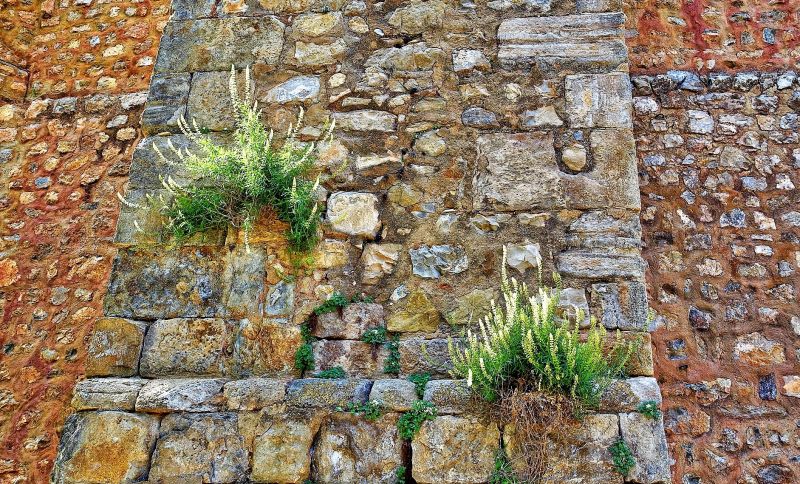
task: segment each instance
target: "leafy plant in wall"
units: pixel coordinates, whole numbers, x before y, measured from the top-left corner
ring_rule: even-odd
[[[313,370],[315,363],[313,353],[313,348],[312,344],[315,339],[311,334],[310,329],[306,323],[301,326],[301,331],[302,343],[295,352],[294,363],[295,368],[301,372]]]
[[[649,400],[641,403],[637,408],[637,412],[643,415],[652,420],[657,420],[661,418],[662,414],[659,408],[659,404],[655,401]]]
[[[162,183],[171,195],[171,201],[164,204],[163,211],[168,221],[167,227],[177,241],[181,242],[198,233],[228,225],[243,229],[246,243],[249,248],[249,235],[262,208],[271,207],[280,219],[288,224],[286,235],[291,251],[305,252],[313,248],[317,242],[320,213],[316,192],[320,179],[310,180],[316,158],[317,150],[315,143],[303,144],[296,137],[303,120],[302,109],[295,125],[290,127],[282,143],[275,139],[273,131],[262,123],[260,110],[251,97],[249,68],[246,73],[244,100],[239,96],[235,72],[232,67],[229,86],[231,100],[236,116],[235,131],[231,145],[218,145],[194,123],[181,119],[179,123],[181,130],[196,146],[195,150],[179,150],[170,144],[172,153],[194,178],[201,180],[196,184],[181,186],[169,177]],[[159,156],[167,163],[172,163],[154,146]],[[332,124],[325,135],[329,141],[332,136]]]
[[[620,439],[609,447],[609,451],[612,456],[612,460],[615,470],[620,474],[626,477],[636,464],[636,461],[630,449],[625,441]]]
[[[383,409],[379,403],[375,401],[369,401],[363,404],[351,402],[344,409],[354,415],[363,415],[364,418],[369,421],[375,421],[382,415]]]
[[[399,340],[398,335],[394,335],[384,344],[388,351],[388,354],[384,363],[384,372],[388,374],[397,375],[400,373],[400,363]]]
[[[406,440],[411,440],[418,432],[425,421],[435,419],[437,415],[437,411],[435,405],[430,402],[419,400],[413,403],[411,409],[400,416],[397,423],[398,431],[401,437]]]
[[[431,379],[431,375],[427,373],[416,373],[408,376],[408,380],[414,383],[416,393],[419,398],[423,398],[424,393],[426,385]]]

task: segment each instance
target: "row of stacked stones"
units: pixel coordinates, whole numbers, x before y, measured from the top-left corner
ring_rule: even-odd
[[[102,318],[89,345],[93,361],[75,395],[76,414],[66,424],[54,477],[55,482],[195,479],[210,482],[392,482],[400,465],[418,482],[487,482],[501,445],[514,456],[514,431],[487,420],[462,383],[450,379],[447,341],[488,311],[498,287],[503,246],[507,246],[509,271],[535,285],[538,271],[562,273],[565,288],[562,304],[594,313],[604,326],[644,342],[628,369],[633,378],[614,385],[600,413],[587,419],[575,442],[551,449],[549,481],[624,482],[613,469],[608,447],[622,436],[638,460],[627,481],[649,483],[669,481],[669,465],[662,423],[634,412],[640,402],[661,399],[653,373],[640,245],[639,198],[631,115],[632,97],[621,27],[625,17],[600,2],[520,1],[393,1],[285,0],[176,2],[162,39],[142,126],[148,136],[133,156],[129,185],[116,236],[120,249],[112,272]],[[181,115],[193,120],[220,142],[228,141],[235,120],[227,92],[231,67],[252,72],[250,88],[275,132],[284,132],[305,108],[301,140],[320,140],[329,121],[336,121],[335,140],[321,142],[320,168],[331,174],[320,197],[326,205],[324,235],[312,268],[289,277],[281,224],[267,213],[244,247],[242,234],[232,229],[205,234],[183,248],[165,248],[160,215],[142,202],[148,195],[168,198],[160,179],[167,176],[180,183],[203,183],[155,154],[192,144],[176,127]],[[411,383],[383,372],[388,350],[360,341],[366,330],[381,326],[398,335],[400,378],[425,371],[433,376],[422,397],[438,405],[440,417],[425,423],[408,448],[397,435],[396,419],[417,397]],[[341,366],[349,378],[334,380],[306,378],[293,369],[293,355],[302,341],[300,324],[311,322],[316,371]],[[355,303],[340,312],[314,317],[311,310],[334,291],[373,296],[375,304]],[[336,409],[369,399],[381,403],[388,412],[374,423]]]

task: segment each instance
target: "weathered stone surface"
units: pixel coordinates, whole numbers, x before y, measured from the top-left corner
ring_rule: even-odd
[[[169,22],[164,30],[155,67],[156,72],[227,71],[233,65],[240,70],[259,61],[273,66],[278,62],[283,45],[284,25],[275,17],[234,17],[219,19],[202,19],[194,21],[185,21]]]
[[[401,244],[367,244],[365,247],[361,257],[361,262],[363,266],[362,277],[362,283],[369,285],[378,284],[384,276],[391,274],[400,257],[400,254],[403,247]]]
[[[407,380],[397,379],[379,379],[374,382],[369,395],[369,400],[378,403],[383,408],[390,411],[403,412],[410,410],[413,403],[419,399],[416,393],[415,384]]]
[[[266,318],[251,319],[241,320],[233,350],[233,374],[238,377],[262,376],[281,377],[294,374],[294,354],[303,341],[299,326],[287,324],[285,320],[274,320]]]
[[[397,415],[384,415],[375,421],[369,422],[363,419],[344,414],[335,416],[321,427],[313,460],[315,470],[314,475],[315,482],[324,483],[396,483],[396,469],[403,464],[402,455],[403,443],[397,432]]]
[[[650,333],[644,332],[622,332],[621,335],[624,342],[632,342],[635,346],[635,350],[630,356],[625,367],[625,372],[630,376],[654,376],[653,354],[652,341]],[[610,351],[615,338],[607,338],[606,351]]]
[[[775,341],[769,340],[760,333],[757,332],[737,337],[734,348],[734,358],[752,365],[766,366],[778,363],[783,363],[785,360],[785,351],[783,345]]]
[[[387,321],[387,330],[394,332],[432,332],[437,330],[440,320],[440,316],[439,312],[424,292],[420,290],[415,290],[406,298],[404,308],[390,315]]]
[[[443,338],[438,338],[429,340],[417,339],[401,340],[399,345],[401,373],[405,375],[417,373],[428,373],[435,378],[451,378],[450,372],[453,368],[448,349],[448,340]]]
[[[356,379],[330,379],[308,378],[291,381],[287,388],[287,402],[292,405],[300,407],[334,407],[338,406],[345,407],[349,402],[362,403],[366,402],[372,384],[370,380]]]
[[[150,456],[158,435],[159,421],[157,417],[116,411],[101,411],[99,412],[82,412],[68,416],[61,435],[58,455],[55,462],[52,480],[53,484],[61,484],[91,482],[136,482],[146,478]]]
[[[344,340],[321,340],[313,343],[313,350],[316,372],[336,367],[341,367],[349,377],[379,377],[382,373],[386,351],[383,347],[360,341]]]
[[[224,402],[222,391],[225,380],[221,379],[167,379],[163,380],[149,380],[140,391],[136,403],[136,412],[165,413],[176,411],[201,412],[211,412],[223,410]]]
[[[574,172],[580,172],[587,166],[587,153],[585,148],[579,144],[568,146],[562,150],[562,162],[568,169]]]
[[[341,315],[337,312],[327,313],[318,316],[312,333],[320,338],[359,340],[366,330],[384,325],[384,310],[382,305],[370,303],[353,303],[343,309]]]
[[[380,176],[399,172],[403,167],[402,156],[392,153],[388,153],[384,155],[376,154],[358,156],[354,164],[354,168],[359,174],[367,176]]]
[[[786,395],[791,397],[800,398],[800,376],[796,375],[788,375],[783,377],[783,393]]]
[[[358,111],[333,113],[333,118],[338,129],[346,131],[381,132],[392,132],[396,129],[397,116],[387,112],[374,110],[362,110]]]
[[[580,482],[594,484],[622,484],[624,478],[614,470],[610,453],[608,449],[619,437],[619,419],[618,415],[600,414],[590,414],[585,417],[581,423],[575,422],[570,426],[564,426],[562,434],[565,440],[557,442],[548,441],[545,453],[546,467],[542,482]],[[519,455],[523,450],[512,424],[504,427],[503,444],[513,469],[521,470],[523,466],[523,457]]]
[[[491,307],[491,302],[495,294],[494,290],[490,289],[475,289],[454,301],[451,309],[445,313],[445,318],[450,325],[469,325],[477,322],[490,313]]]
[[[89,410],[114,410],[133,411],[138,393],[146,381],[136,378],[94,378],[81,381],[76,384],[71,405],[76,411]]]
[[[425,388],[423,399],[432,403],[436,406],[439,415],[456,414],[460,414],[472,410],[478,411],[477,405],[472,400],[473,394],[471,390],[467,385],[466,380],[433,380],[428,382]]]
[[[388,17],[388,23],[402,32],[402,33],[414,35],[419,34],[442,25],[446,6],[444,2],[437,0],[429,1],[413,0],[402,7],[392,12]]]
[[[479,169],[475,186],[475,209],[514,210],[523,210],[535,208],[554,208],[563,206],[564,198],[553,146],[552,134],[543,132],[533,132],[524,134],[489,134],[480,136],[477,140],[478,158]],[[521,183],[521,180],[537,180],[537,183]]]
[[[172,149],[183,151],[188,150],[197,150],[196,145],[185,136],[176,134],[169,136],[150,136],[141,140],[134,151],[131,163],[129,193],[133,192],[137,189],[149,189],[152,193],[163,188],[161,179],[172,178],[177,184],[184,186],[191,184],[202,184],[201,180],[195,175],[188,172]],[[218,143],[222,143],[226,138],[220,134],[212,134],[211,139]],[[166,163],[157,153],[162,153],[167,160]],[[130,200],[135,203],[141,203],[141,200]]]
[[[562,126],[563,122],[553,106],[546,106],[538,109],[525,111],[522,116],[522,122],[525,127],[534,128],[541,128]]]
[[[642,282],[631,282],[592,284],[592,304],[598,309],[598,321],[608,329],[635,330],[647,330],[648,308],[646,289]]]
[[[168,415],[161,422],[160,435],[153,454],[149,479],[158,482],[174,482],[181,479],[215,483],[229,483],[240,482],[241,478],[246,475],[249,467],[249,455],[243,444],[243,438],[238,432],[238,419],[236,413],[220,413],[198,414],[177,413]]]
[[[480,483],[487,482],[493,470],[495,455],[499,449],[500,431],[495,423],[485,424],[475,419],[452,416],[442,416],[430,421],[426,421],[412,442],[412,477],[419,483],[440,483],[445,482]]]
[[[183,248],[179,250],[159,253],[131,250],[120,251],[115,259],[104,307],[105,315],[149,320],[163,318],[190,317],[244,317],[248,315],[259,315],[258,297],[264,290],[265,255],[263,251],[255,248],[249,252],[241,251],[232,252],[224,248]]]
[[[445,153],[447,148],[447,144],[444,139],[443,139],[434,131],[424,133],[415,139],[413,147],[417,152],[427,156],[433,156],[431,157],[439,156]]]
[[[191,78],[189,74],[165,74],[153,75],[145,108],[143,112],[141,121],[145,134],[155,134],[167,131],[178,132],[178,122],[186,113],[186,105],[190,91],[190,82]]]
[[[320,81],[318,76],[296,76],[274,87],[268,91],[264,101],[270,103],[286,104],[296,102],[313,101],[318,99],[320,91]]]
[[[627,52],[624,42],[622,28],[625,18],[620,12],[606,14],[590,15],[547,16],[506,19],[499,25],[497,37],[500,44],[498,58],[502,64],[526,64],[542,59],[551,62],[562,60],[590,68],[613,68],[627,61]]]
[[[343,29],[343,17],[341,13],[337,12],[328,12],[326,13],[312,13],[300,15],[292,22],[293,33],[300,36],[309,37],[314,37],[340,35]]]
[[[540,244],[524,243],[522,244],[508,244],[506,247],[506,261],[509,266],[524,274],[526,270],[539,267],[541,263]]]
[[[468,267],[468,260],[467,255],[463,248],[459,246],[439,245],[421,246],[415,249],[409,249],[414,274],[421,277],[438,279],[443,273],[454,274],[458,274],[465,271]]]
[[[570,125],[574,128],[630,128],[632,124],[632,88],[628,75],[620,73],[594,74],[567,76],[565,82],[565,90],[566,108]]]
[[[649,377],[635,377],[620,380],[616,380],[607,388],[603,394],[600,405],[600,412],[607,412],[618,413],[625,412],[635,412],[642,403],[652,401],[660,405],[662,400],[658,383],[655,378]]]
[[[456,73],[468,73],[474,70],[483,71],[487,71],[491,69],[491,65],[489,60],[482,51],[473,49],[466,49],[462,50],[456,50],[452,52],[453,68]]]
[[[264,313],[268,316],[273,317],[287,317],[292,315],[294,306],[294,284],[284,281],[280,281],[268,290]]]
[[[588,252],[584,251],[567,251],[557,256],[557,263],[558,271],[563,275],[589,279],[598,279],[614,277],[640,278],[644,276],[645,265],[643,260],[640,256],[614,255]]]
[[[146,377],[183,376],[224,376],[230,373],[230,351],[233,345],[237,323],[218,319],[170,319],[157,321],[150,326],[144,341],[140,366],[140,373]]]
[[[591,322],[591,316],[588,301],[586,297],[586,293],[584,289],[570,288],[563,288],[559,295],[558,307],[562,315],[566,314],[573,322],[578,316],[578,311],[582,312],[584,316],[582,320],[578,321],[579,327],[586,328],[590,326]]]
[[[346,192],[338,192],[331,195],[328,201],[327,212],[327,218],[334,230],[350,235],[362,237],[369,239],[374,239],[381,226],[380,215],[378,211],[378,200],[375,195],[368,193]]]
[[[635,465],[628,475],[629,479],[646,484],[665,482],[670,482],[671,478],[670,467],[670,457],[664,431],[662,419],[653,420],[639,413],[622,413],[619,417],[622,437],[628,445],[636,461]]]
[[[330,44],[318,44],[309,42],[297,41],[295,45],[294,63],[299,66],[303,67],[318,68],[337,63],[343,56],[347,50],[347,46],[341,38]]]
[[[226,71],[214,72],[197,72],[192,75],[191,90],[188,97],[186,120],[196,124],[199,128],[214,131],[220,131],[233,130],[236,125],[236,111],[231,98],[229,83],[231,74],[230,69]],[[237,76],[237,87],[239,96],[243,97],[248,94],[252,95],[253,91],[252,84],[249,93],[243,92],[246,85],[245,75],[242,73]]]
[[[285,396],[286,390],[287,380],[281,379],[257,378],[250,378],[248,379],[231,381],[226,383],[223,388],[223,392],[226,402],[227,408],[231,410],[257,410],[283,401]]]
[[[101,318],[96,321],[87,351],[86,376],[132,376],[138,372],[139,358],[146,326],[144,323],[118,318]]]
[[[173,14],[171,18],[173,20],[186,20],[206,17],[210,17],[216,0],[173,0],[172,5]]]
[[[270,422],[265,431],[256,438],[252,459],[252,470],[251,477],[252,481],[262,483],[293,483],[302,482],[310,476],[311,459],[310,450],[313,440],[319,426],[319,421],[299,421],[283,418],[276,418]]]

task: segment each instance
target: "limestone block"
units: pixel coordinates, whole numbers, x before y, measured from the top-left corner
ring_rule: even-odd
[[[165,73],[154,75],[151,80],[147,103],[142,114],[141,122],[144,133],[148,135],[160,133],[167,131],[178,132],[178,122],[182,116],[186,116],[186,105],[190,91],[190,75],[181,73],[173,74]]]
[[[185,136],[181,134],[166,136],[150,136],[141,140],[134,151],[131,164],[130,175],[129,192],[138,189],[158,190],[163,188],[161,178],[171,177],[177,184],[184,186],[191,184],[204,185],[201,179],[186,170],[173,150],[197,152],[197,147]],[[226,134],[213,133],[209,135],[215,143],[226,143],[229,139]],[[166,163],[157,153],[162,153],[166,159]]]
[[[475,289],[465,295],[455,299],[452,304],[451,308],[445,314],[445,318],[450,325],[469,325],[477,322],[490,313],[491,309],[491,301],[495,298],[495,293],[493,289]]]
[[[222,379],[190,379],[182,378],[179,379],[150,380],[140,390],[136,403],[136,412],[167,413],[176,411],[199,412],[210,412],[223,410],[224,400],[222,393],[222,388],[226,381]]]
[[[480,483],[487,482],[493,470],[495,455],[499,449],[500,431],[495,423],[486,424],[478,420],[452,416],[441,416],[431,421],[426,421],[412,442],[412,476],[419,484],[436,483]]]
[[[415,384],[407,380],[399,379],[379,379],[374,382],[369,397],[369,401],[377,402],[383,408],[390,411],[403,412],[410,410],[413,403],[419,399],[416,392]]]
[[[216,0],[172,0],[172,15],[171,20],[188,20],[206,17],[210,17]]]
[[[403,163],[402,156],[390,152],[386,154],[373,154],[358,156],[354,164],[354,168],[358,174],[366,176],[380,176],[399,172],[403,167]]]
[[[159,53],[155,66],[156,73],[172,72],[227,71],[233,65],[240,70],[257,62],[273,65],[278,63],[283,45],[284,26],[276,17],[240,17],[198,20],[189,22],[168,22],[161,38]]]
[[[734,359],[752,365],[765,367],[771,365],[783,363],[785,360],[785,350],[784,345],[779,342],[766,338],[760,333],[756,332],[745,335],[739,336],[736,340],[733,353]]]
[[[340,414],[331,419],[321,427],[313,460],[315,472],[314,477],[315,482],[324,483],[358,483],[362,484],[381,483],[392,484],[396,482],[396,469],[403,464],[402,455],[403,441],[398,435],[396,415],[387,414],[372,422],[346,414]]]
[[[230,69],[225,71],[209,72],[197,72],[192,75],[191,88],[188,98],[186,119],[191,123],[195,123],[201,129],[212,131],[229,131],[235,129],[237,116],[236,109],[231,99],[229,83],[231,74]],[[243,72],[237,75],[237,84],[238,94],[243,99],[246,94],[244,90],[247,81]],[[253,95],[253,87],[251,83],[250,95]]]
[[[294,354],[303,341],[299,326],[289,324],[284,320],[275,320],[264,318],[242,320],[239,327],[233,349],[233,373],[236,377],[265,376],[277,377],[288,376],[294,374]]]
[[[629,342],[634,342],[636,345],[636,349],[630,357],[625,366],[625,372],[630,376],[654,376],[654,371],[651,334],[644,332],[622,332],[621,334],[624,341]],[[608,345],[612,344],[615,338],[607,338]]]
[[[246,475],[249,467],[249,455],[243,444],[243,438],[238,433],[238,418],[236,413],[213,413],[201,414],[178,413],[165,416],[161,423],[160,434],[153,454],[149,479],[158,482],[174,482],[181,479],[196,479],[203,482],[218,483],[229,483],[240,482],[241,478]]]
[[[428,382],[425,388],[423,399],[434,404],[439,415],[456,414],[460,414],[470,410],[477,410],[478,404],[472,401],[473,394],[465,380],[433,380]]]
[[[395,10],[388,17],[388,23],[403,33],[414,35],[419,34],[442,25],[443,20],[446,8],[445,3],[439,0],[427,1],[413,0],[402,7]]]
[[[274,87],[268,91],[264,100],[265,102],[270,103],[285,104],[297,102],[314,101],[318,99],[320,91],[320,81],[318,76],[296,76]]]
[[[521,244],[506,244],[506,263],[511,267],[524,274],[526,270],[536,268],[541,264],[541,260],[540,247],[538,243],[530,243],[526,242]]]
[[[440,320],[440,316],[439,312],[424,292],[420,290],[414,290],[405,300],[405,306],[401,309],[390,315],[387,321],[387,330],[394,332],[433,332],[437,330]]]
[[[146,324],[121,318],[101,318],[95,322],[92,335],[87,350],[86,376],[131,376],[136,374],[138,370],[139,360]]]
[[[256,438],[252,459],[252,469],[251,478],[253,482],[262,483],[299,483],[309,478],[311,463],[310,449],[315,435],[319,426],[319,420],[303,421],[298,421],[282,418],[276,418],[270,422],[265,431]]]
[[[295,46],[294,63],[298,66],[305,67],[318,68],[337,63],[344,55],[347,50],[347,45],[341,38],[330,44],[319,44],[310,42],[296,41]]]
[[[639,413],[622,413],[619,417],[622,437],[628,445],[637,462],[627,477],[631,480],[645,484],[651,484],[671,481],[670,464],[670,457],[662,419],[653,420]]]
[[[327,209],[327,218],[334,230],[350,235],[362,237],[369,239],[374,239],[381,226],[380,215],[378,209],[378,200],[375,195],[368,193],[346,192],[336,192],[329,197]]]
[[[371,381],[360,379],[328,379],[308,378],[291,381],[287,388],[287,402],[291,405],[299,407],[345,407],[349,402],[363,403],[367,400],[371,386]]]
[[[641,403],[653,401],[660,405],[662,401],[661,395],[657,380],[651,377],[634,377],[625,379],[615,380],[612,383],[604,392],[601,399],[600,408],[601,412],[621,413],[622,412],[635,412]]]
[[[299,15],[292,23],[293,34],[296,36],[310,37],[331,36],[340,36],[343,32],[343,15],[339,12],[330,12],[326,13],[310,13]]]
[[[401,244],[367,244],[362,254],[361,261],[363,266],[362,277],[362,283],[369,285],[378,284],[383,277],[392,273],[399,259],[401,251],[403,247]]]
[[[384,326],[384,310],[382,305],[369,303],[353,303],[343,309],[341,315],[337,312],[326,313],[318,316],[312,332],[317,338],[326,338],[356,340],[360,340],[366,330]]]
[[[564,196],[553,144],[552,134],[544,132],[534,132],[522,134],[512,134],[498,133],[483,135],[477,138],[478,161],[478,172],[475,185],[475,209],[491,209],[501,211],[511,211],[538,208],[548,209],[562,207],[564,203]],[[536,179],[535,183],[528,182]]]
[[[269,289],[266,302],[265,315],[272,317],[287,317],[293,315],[294,303],[294,284],[284,281],[280,281]]]
[[[237,323],[218,319],[170,319],[157,321],[150,326],[144,341],[140,369],[142,375],[148,377],[181,376],[224,376],[230,373],[231,360],[229,352],[233,345]]]
[[[452,54],[453,68],[455,72],[461,74],[468,73],[474,70],[487,71],[491,69],[491,65],[489,60],[482,51],[473,49],[466,49],[462,50],[454,50]]]
[[[443,273],[452,274],[458,274],[464,272],[468,267],[468,258],[466,253],[462,246],[440,245],[436,245],[430,246],[424,245],[414,249],[409,249],[413,272],[416,275],[425,278],[429,278],[438,279]]]
[[[401,340],[399,345],[401,373],[404,375],[408,375],[416,373],[429,373],[435,378],[451,378],[450,372],[453,368],[448,349],[448,340],[443,338],[431,339],[427,340],[414,338],[415,339]]]
[[[76,411],[88,410],[112,410],[133,411],[139,391],[146,381],[136,378],[91,378],[77,382],[71,404]]]
[[[592,304],[597,310],[597,318],[599,322],[609,329],[634,330],[647,330],[648,307],[646,288],[642,282],[634,281],[616,283],[592,284]]]
[[[632,86],[628,75],[624,73],[611,73],[609,74],[588,74],[567,76],[565,80],[565,89],[566,109],[571,128],[632,128]]]
[[[619,255],[604,253],[597,253],[577,250],[563,252],[557,258],[557,265],[559,273],[566,276],[590,279],[599,279],[616,277],[625,278],[640,279],[644,277],[645,264],[643,259],[637,255]]]
[[[381,132],[394,132],[397,122],[397,116],[388,112],[373,110],[358,110],[360,111],[342,112],[333,113],[332,117],[336,123],[336,128],[345,131],[361,131],[368,132],[372,131]]]
[[[344,340],[321,340],[313,343],[313,351],[315,363],[315,371],[320,371],[336,367],[341,367],[349,377],[365,377],[370,378],[379,377],[382,373],[387,351],[381,346],[360,341]]]
[[[83,482],[113,482],[126,483],[137,482],[147,477],[150,455],[157,438],[160,420],[155,416],[113,411],[101,411],[99,412],[83,412],[70,415],[65,422],[61,435],[58,454],[55,461],[52,480],[53,484],[65,484]]]
[[[259,378],[251,378],[247,379],[231,381],[226,383],[223,388],[223,392],[228,409],[233,410],[256,410],[282,402],[285,396],[286,390],[287,380],[281,379]]]

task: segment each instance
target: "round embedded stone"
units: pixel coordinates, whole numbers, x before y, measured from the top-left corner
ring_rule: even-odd
[[[378,200],[376,196],[369,193],[347,192],[336,192],[329,198],[327,210],[327,218],[334,230],[350,235],[363,237],[371,240],[375,238],[381,226],[380,215],[377,208]]]
[[[581,171],[586,167],[587,161],[587,154],[585,148],[580,145],[575,145],[564,148],[562,155],[562,160],[565,166],[569,169],[576,172]]]

